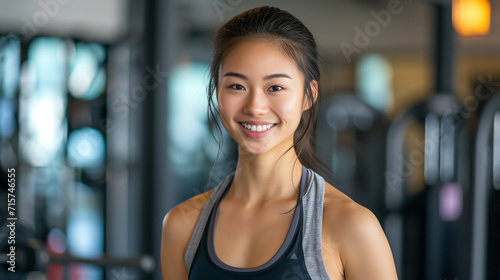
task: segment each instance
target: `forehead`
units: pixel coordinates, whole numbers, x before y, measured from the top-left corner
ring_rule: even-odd
[[[228,71],[241,73],[246,75],[263,76],[274,73],[287,73],[290,75],[301,77],[302,75],[294,60],[283,51],[277,43],[270,40],[258,39],[248,39],[238,43],[234,48],[228,52],[222,61],[220,69],[222,74]]]

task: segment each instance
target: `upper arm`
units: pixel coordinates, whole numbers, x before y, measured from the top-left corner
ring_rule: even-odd
[[[344,275],[346,280],[362,280],[360,279],[382,280],[397,279],[393,256],[387,239],[377,219],[372,212],[363,207],[358,206],[356,210],[351,211],[347,216],[348,221],[345,222],[346,226],[340,253],[344,266]]]
[[[184,259],[184,255],[200,214],[205,204],[213,191],[208,191],[192,198],[176,206],[167,213],[163,221],[161,244],[161,265],[162,275],[164,280],[188,280],[188,273]]]
[[[188,279],[188,273],[184,263],[185,239],[187,233],[188,239],[190,235],[186,231],[186,225],[182,219],[182,214],[179,205],[168,212],[163,221],[161,244],[161,267],[162,275],[164,280],[181,280]]]

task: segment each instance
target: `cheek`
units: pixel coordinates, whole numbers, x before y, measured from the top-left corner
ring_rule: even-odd
[[[278,108],[280,112],[287,122],[297,122],[297,124],[300,119],[302,114],[302,100],[299,98],[285,98],[278,104]]]
[[[218,101],[218,105],[221,118],[223,122],[224,122],[226,118],[230,118],[235,115],[235,110],[237,107],[236,100],[233,98],[229,98],[228,96],[220,95]]]

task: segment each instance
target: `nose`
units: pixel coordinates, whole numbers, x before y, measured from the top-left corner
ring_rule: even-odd
[[[269,110],[267,103],[267,99],[264,93],[262,93],[258,91],[251,91],[247,96],[245,102],[245,104],[243,108],[243,112],[248,115],[254,116],[263,115],[267,114]]]

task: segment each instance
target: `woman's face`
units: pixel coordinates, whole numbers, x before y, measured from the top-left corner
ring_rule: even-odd
[[[273,42],[255,39],[241,42],[225,56],[220,68],[217,95],[221,121],[227,131],[239,145],[240,151],[243,150],[251,154],[263,154],[276,149],[280,154],[293,145],[293,135],[299,124],[302,112],[306,109],[304,99],[304,78],[302,73],[297,67],[294,61],[286,56]]]

